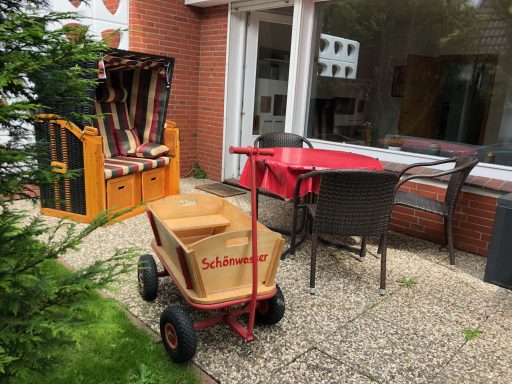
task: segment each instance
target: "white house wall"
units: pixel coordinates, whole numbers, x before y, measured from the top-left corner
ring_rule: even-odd
[[[53,10],[61,12],[77,12],[83,17],[78,23],[89,26],[91,31],[97,39],[102,39],[102,32],[110,30],[119,30],[120,36],[120,42],[118,48],[125,49],[129,49],[129,35],[128,31],[129,23],[129,0],[119,0],[119,4],[117,9],[113,15],[102,0],[90,0],[89,4],[82,2],[77,8],[68,0],[52,0],[51,5]],[[68,23],[77,23],[77,20],[66,20],[62,22],[64,25]]]

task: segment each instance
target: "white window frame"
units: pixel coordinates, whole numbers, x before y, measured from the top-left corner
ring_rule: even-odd
[[[305,135],[305,121],[308,111],[310,63],[314,22],[314,12],[315,4],[323,0],[290,0],[289,5],[294,5],[289,74],[289,92],[287,102],[287,111],[285,125],[285,132],[291,132],[301,135]],[[240,141],[240,116],[243,93],[243,59],[240,55],[245,55],[243,48],[245,37],[245,24],[243,20],[233,16],[230,3],[228,22],[228,31],[225,85],[224,151],[222,169],[222,179],[235,177],[238,162],[236,156],[230,155],[228,150],[230,145],[238,145]],[[347,144],[314,139],[310,139],[316,148],[351,152],[378,158],[378,160],[405,164],[437,160],[441,157],[422,154],[389,150],[382,148]],[[512,180],[512,167],[494,164],[479,163],[472,172],[472,175],[505,180]],[[254,0],[252,4],[265,4],[265,0]]]

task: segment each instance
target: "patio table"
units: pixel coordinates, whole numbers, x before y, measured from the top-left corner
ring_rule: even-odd
[[[299,175],[313,170],[340,169],[383,170],[382,165],[379,160],[368,156],[341,151],[307,148],[273,148],[274,156],[256,156],[256,186],[265,189],[286,199],[290,200],[294,198],[295,185]],[[319,178],[312,178],[302,183],[300,194],[301,198],[311,192],[317,193],[319,189]],[[250,187],[250,169],[247,162],[238,183],[245,187]]]
[[[273,148],[273,156],[259,156],[255,158],[256,163],[255,172],[256,186],[267,190],[287,200],[293,200],[296,183],[299,175],[313,170],[340,169],[383,170],[382,165],[378,159],[348,152],[308,148]],[[310,178],[302,182],[299,194],[302,198],[310,193],[318,193],[320,182],[319,178]],[[249,187],[251,183],[250,166],[246,163],[239,182],[243,187]],[[300,246],[307,236],[306,225],[306,213],[304,209],[302,225],[295,231],[299,234],[304,232],[302,238],[296,243],[296,247]],[[286,235],[290,235],[289,231],[267,225],[271,229]],[[284,259],[291,249],[287,248],[280,257]]]

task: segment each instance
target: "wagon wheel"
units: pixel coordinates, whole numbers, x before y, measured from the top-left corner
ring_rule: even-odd
[[[160,319],[160,332],[163,344],[170,358],[177,363],[182,363],[192,359],[196,352],[197,346],[197,339],[193,323],[186,311],[177,306],[169,306],[163,312]]]
[[[282,292],[279,286],[280,285],[276,285],[276,294],[272,298],[259,302],[256,312],[256,320],[260,323],[267,325],[272,325],[277,323],[283,318],[285,311],[285,300]]]
[[[140,257],[138,263],[138,268],[137,272],[139,292],[142,298],[147,301],[152,301],[156,299],[158,291],[158,277],[157,266],[151,254],[147,254]]]

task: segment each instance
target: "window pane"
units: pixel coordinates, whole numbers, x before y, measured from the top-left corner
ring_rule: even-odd
[[[259,27],[258,44],[258,53],[253,125],[253,135],[258,135],[271,132],[284,132],[286,113],[286,95],[288,87],[289,62],[292,28],[291,24],[282,24],[275,22],[260,21]]]
[[[462,154],[475,154],[483,161],[512,166],[512,50],[511,45],[512,9],[508,0],[338,0],[316,3],[310,95],[307,122],[307,136],[311,138],[388,148],[390,144],[397,150],[451,157]]]

